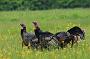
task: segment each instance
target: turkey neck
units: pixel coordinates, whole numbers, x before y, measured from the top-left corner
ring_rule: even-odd
[[[39,27],[35,27],[35,30],[34,31],[37,38],[39,39],[39,35],[40,36],[42,32],[40,28]]]
[[[22,28],[24,29],[21,29],[21,35],[23,39],[23,34],[26,33],[26,28]]]

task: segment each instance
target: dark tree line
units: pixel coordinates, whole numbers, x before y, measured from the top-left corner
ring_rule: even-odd
[[[90,7],[90,0],[0,0],[0,8],[1,12],[3,10],[28,10],[26,9],[31,10],[40,10],[53,9],[66,8],[74,8],[79,7],[86,8]]]

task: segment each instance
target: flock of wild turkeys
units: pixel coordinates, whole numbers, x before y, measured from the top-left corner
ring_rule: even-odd
[[[78,43],[79,40],[84,40],[85,38],[85,34],[84,30],[83,30],[77,26],[74,27],[65,32],[59,32],[54,34],[50,32],[46,31],[47,32],[42,31],[40,27],[39,27],[37,22],[32,22],[35,28],[34,31],[34,33],[28,33],[26,30],[26,25],[24,24],[20,24],[22,28],[21,31],[22,44],[22,48],[24,44],[26,46],[29,48],[38,49],[42,49],[40,50],[45,49],[49,49],[50,46],[57,46],[59,49],[59,47],[64,48],[66,47],[68,43],[71,43],[71,46],[72,48],[74,43]]]

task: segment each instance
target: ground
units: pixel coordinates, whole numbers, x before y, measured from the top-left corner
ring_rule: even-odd
[[[59,9],[51,10],[35,11],[0,11],[0,59],[88,59],[90,58],[89,54],[90,56],[90,38],[89,40],[90,36],[90,9],[77,8],[75,9]],[[29,32],[33,32],[34,27],[33,29],[32,21],[36,21],[38,22],[40,26],[43,31],[49,31],[53,33],[54,33],[62,31],[66,31],[74,26],[78,26],[85,30],[86,34],[86,36],[85,40],[80,42],[78,45],[79,46],[75,45],[73,46],[75,47],[71,48],[68,45],[68,47],[62,50],[63,49],[57,50],[59,49],[51,49],[51,51],[48,51],[46,50],[42,52],[40,51],[32,51],[31,49],[27,49],[27,47],[22,48],[21,42],[22,42],[20,35],[20,31],[21,27],[20,28],[20,23],[25,23],[27,27],[27,31]]]

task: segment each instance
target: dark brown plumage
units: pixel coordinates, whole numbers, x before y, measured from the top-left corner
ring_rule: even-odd
[[[72,34],[71,36],[70,33],[66,32],[60,32],[56,33],[53,37],[56,41],[57,40],[59,41],[57,42],[60,47],[62,48],[66,46],[68,46],[66,45],[72,41],[71,47],[72,47],[74,42],[75,38]]]
[[[34,30],[35,34],[38,39],[38,43],[40,43],[41,49],[43,48],[47,48],[48,46],[48,41],[52,40],[51,39],[51,37],[53,34],[47,31],[48,32],[43,32],[38,25],[38,23],[37,22],[33,22],[35,29]]]
[[[81,39],[85,39],[85,34],[84,29],[83,31],[80,27],[76,26],[72,28],[67,31],[68,32],[73,35],[78,36],[80,36]]]

